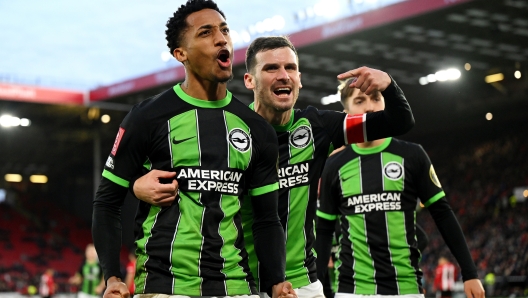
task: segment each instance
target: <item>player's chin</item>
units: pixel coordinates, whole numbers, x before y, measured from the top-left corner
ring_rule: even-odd
[[[221,83],[226,83],[232,80],[234,76],[232,72],[233,71],[224,71],[222,72],[217,74],[216,76],[216,80]]]

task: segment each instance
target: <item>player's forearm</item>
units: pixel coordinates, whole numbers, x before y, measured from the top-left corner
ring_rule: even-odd
[[[328,272],[328,264],[330,257],[331,253],[332,241],[333,233],[335,229],[335,221],[328,220],[320,217],[317,218],[316,233],[317,237],[314,246],[314,248],[317,254],[316,266],[317,270],[317,276],[320,281],[325,280]]]
[[[384,111],[386,118],[388,116],[389,124],[392,128],[394,135],[398,135],[403,134],[407,132],[414,126],[415,122],[412,112],[411,108],[403,92],[391,76],[391,83],[382,93],[385,99],[385,107]]]
[[[93,204],[92,227],[92,236],[98,255],[100,264],[103,269],[103,273],[106,279],[113,277],[121,278],[120,264],[121,232],[121,206],[127,191],[127,188],[122,187],[112,182],[105,178],[103,178],[96,194]]]
[[[442,199],[434,203],[430,206],[428,208],[435,222],[438,229],[447,245],[460,266],[462,271],[463,282],[472,279],[478,278],[477,270],[471,255],[461,228],[454,214],[446,200]]]
[[[278,205],[278,193],[275,191],[263,195],[257,196],[251,198],[252,202],[254,221],[252,228],[253,233],[255,250],[260,266],[260,288],[266,290],[270,295],[272,286],[285,281],[285,262],[286,260],[284,231],[279,219],[277,211]]]

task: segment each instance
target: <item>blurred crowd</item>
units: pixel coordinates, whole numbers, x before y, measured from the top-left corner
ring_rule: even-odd
[[[528,230],[526,216],[528,209],[528,202],[514,194],[514,188],[524,186],[528,190],[528,140],[522,136],[505,136],[492,141],[472,143],[468,142],[454,146],[448,150],[437,148],[428,151],[449,201],[462,227],[473,258],[477,266],[479,275],[488,290],[487,296],[507,296],[513,294],[526,295],[525,291],[528,287],[528,282],[526,278],[528,266]],[[440,256],[446,256],[455,261],[445,244],[428,212],[424,209],[418,213],[417,221],[429,235],[429,244],[423,254],[421,266],[424,272],[426,289],[431,287],[434,279],[434,271]]]

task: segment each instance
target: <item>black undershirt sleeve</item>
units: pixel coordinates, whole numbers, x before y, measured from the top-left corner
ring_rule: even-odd
[[[428,244],[429,239],[426,233],[421,226],[417,225],[416,226],[416,232],[418,249],[423,253]]]
[[[461,268],[462,277],[464,282],[468,280],[478,278],[477,270],[471,255],[461,228],[449,204],[445,198],[444,198],[432,204],[427,208],[435,222],[437,227],[445,242],[454,256]]]
[[[391,136],[401,135],[409,131],[414,125],[415,121],[409,104],[403,92],[391,76],[391,83],[385,90],[380,93],[384,96],[385,105],[385,109],[382,111],[367,114],[367,120],[371,117],[380,117],[381,119],[374,121],[369,121],[369,125],[367,125],[367,134],[368,140],[373,140],[385,138]]]
[[[120,254],[122,233],[121,218],[121,210],[128,188],[123,187],[103,177],[93,202],[92,227],[92,235],[95,247],[98,253],[100,263],[103,269],[105,281],[114,276],[122,279],[120,267]]]
[[[317,254],[316,264],[317,272],[317,278],[321,281],[326,280],[328,273],[328,263],[330,258],[332,245],[333,236],[335,229],[335,220],[329,220],[319,217],[318,216],[316,226],[316,233],[317,237],[314,246],[314,248]]]
[[[252,228],[254,241],[254,245],[261,271],[260,278],[260,288],[265,289],[268,295],[272,298],[272,286],[281,282],[285,281],[286,254],[285,253],[285,236],[278,214],[278,190],[260,195],[251,197],[253,215],[254,219]]]

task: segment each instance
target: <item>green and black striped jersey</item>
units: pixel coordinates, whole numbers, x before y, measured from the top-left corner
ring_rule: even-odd
[[[329,158],[325,166],[321,180],[321,191],[317,216],[329,220],[339,219],[342,234],[339,240],[338,260],[335,264],[337,288],[337,292],[367,295],[401,295],[422,293],[421,277],[422,273],[418,266],[421,252],[417,249],[416,230],[416,206],[419,199],[425,206],[429,206],[445,196],[429,158],[420,145],[387,137],[381,145],[371,148],[363,148],[353,145]]]
[[[302,110],[292,110],[290,121],[284,126],[274,126],[279,142],[279,216],[285,230],[286,242],[286,280],[292,283],[294,289],[310,284],[318,279],[315,266],[315,258],[312,247],[315,240],[314,227],[318,186],[318,181],[327,157],[334,147],[340,147],[345,143],[344,126],[346,114],[341,112],[331,111],[320,111],[312,107]],[[252,221],[250,204],[243,204],[243,219],[246,244],[249,253],[251,269],[257,279],[259,274],[258,262],[254,251],[251,230]],[[354,124],[356,130],[363,131],[363,117],[356,117]]]
[[[96,290],[97,286],[101,283],[103,275],[103,271],[98,262],[90,263],[86,262],[79,268],[78,273],[82,279],[79,290],[81,292],[92,295],[97,295]]]
[[[103,173],[104,177],[126,188],[142,167],[176,172],[176,178],[179,184],[179,194],[171,207],[157,207],[141,202],[136,217],[136,252],[137,256],[135,284],[137,293],[151,293],[178,294],[190,296],[230,296],[256,293],[255,283],[249,269],[247,255],[244,244],[240,212],[243,195],[258,196],[278,190],[277,163],[278,149],[275,131],[266,121],[232,96],[229,91],[224,99],[216,101],[204,101],[187,96],[178,84],[173,88],[136,105],[123,121]]]

